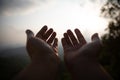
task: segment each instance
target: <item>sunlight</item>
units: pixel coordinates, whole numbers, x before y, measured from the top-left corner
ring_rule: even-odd
[[[101,36],[104,32],[104,28],[105,29],[107,25],[107,21],[100,17],[100,10],[98,5],[95,9],[95,6],[94,5],[88,4],[87,5],[83,7],[82,5],[82,8],[79,4],[67,3],[69,2],[65,3],[65,2],[61,4],[60,3],[55,5],[54,8],[53,8],[49,11],[50,10],[46,10],[45,12],[40,11],[42,12],[42,15],[38,15],[40,16],[42,20],[39,20],[38,21],[39,24],[39,21],[41,21],[41,24],[45,24],[53,28],[54,28],[54,29],[58,34],[58,38],[61,38],[62,37],[64,32],[68,29],[70,29],[74,30],[75,28],[79,28],[83,34],[84,35],[88,38],[89,37],[94,33],[98,32]],[[36,30],[38,31],[37,28]]]
[[[66,32],[67,29],[71,29],[72,31],[76,28],[79,28],[80,30],[83,34],[87,40],[88,41],[90,41],[90,37],[92,34],[97,32],[98,33],[101,35],[104,34],[105,31],[104,31],[107,26],[108,22],[104,19],[100,17],[100,12],[101,4],[99,3],[94,3],[88,0],[67,0],[54,0],[46,2],[39,6],[38,5],[36,10],[36,6],[31,6],[30,9],[34,11],[31,12],[26,14],[22,14],[22,15],[16,13],[16,15],[4,16],[3,17],[1,21],[2,21],[2,25],[4,29],[1,33],[5,35],[5,38],[2,34],[2,39],[3,39],[1,43],[8,44],[8,43],[13,44],[25,44],[26,42],[26,38],[25,31],[26,29],[30,29],[34,32],[37,33],[42,27],[42,26],[46,25],[50,28],[53,28],[57,33],[57,37],[59,38],[59,42],[63,36],[63,33]],[[9,35],[15,35],[10,38],[9,39]],[[24,11],[20,13],[24,13]],[[6,30],[9,29],[11,30]],[[13,38],[15,37],[16,39]]]

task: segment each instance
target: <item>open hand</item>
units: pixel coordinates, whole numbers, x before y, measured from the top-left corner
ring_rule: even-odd
[[[42,61],[46,62],[44,61],[57,61],[55,62],[59,61],[58,54],[58,39],[54,37],[56,37],[56,32],[53,31],[53,29],[48,29],[47,26],[44,26],[37,34],[35,37],[34,34],[31,30],[26,30],[27,36],[27,42],[26,47],[28,52],[30,56],[32,61],[38,62]]]
[[[85,39],[81,33],[78,29],[75,29],[75,33],[77,37],[78,38],[76,38],[71,30],[67,30],[66,34],[65,32],[64,34],[64,38],[62,38],[62,43],[64,51],[64,58],[65,62],[68,67],[72,66],[73,64],[77,64],[76,65],[80,63],[79,61],[82,59],[93,60],[93,61],[97,61],[97,56],[99,55],[101,47],[101,42],[99,38],[97,33],[93,34],[91,38],[92,40],[92,42],[91,43],[87,43]]]

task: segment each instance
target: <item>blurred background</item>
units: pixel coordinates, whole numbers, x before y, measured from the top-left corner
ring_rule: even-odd
[[[115,80],[120,80],[120,49],[119,51],[120,45],[120,0],[0,0],[0,79],[3,80],[9,80],[13,77],[28,64],[30,63],[30,61],[29,57],[25,48],[26,42],[26,37],[25,30],[27,29],[31,29],[35,34],[46,24],[49,28],[53,28],[57,33],[57,37],[59,38],[59,54],[63,63],[62,68],[63,66],[61,77],[62,80],[70,80],[70,77],[68,72],[66,71],[63,60],[63,52],[62,47],[60,41],[63,36],[63,34],[67,29],[71,29],[72,31],[76,28],[79,28],[85,37],[85,38],[89,43],[91,41],[90,38],[92,34],[97,32],[100,36],[102,41],[103,41],[104,47],[99,58],[100,63],[104,66],[104,67],[111,75]]]

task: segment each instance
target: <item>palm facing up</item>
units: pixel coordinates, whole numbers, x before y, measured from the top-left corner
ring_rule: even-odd
[[[58,56],[58,39],[54,37],[56,37],[56,33],[52,30],[54,29],[51,29],[47,30],[47,26],[45,26],[36,34],[38,35],[34,36],[33,32],[29,30],[26,31],[27,35],[27,47],[26,45],[27,49],[27,50],[30,56],[32,61],[34,62],[35,60],[35,62],[44,61],[44,62],[47,61],[51,61],[49,60],[55,61],[59,61],[57,54]]]
[[[58,77],[59,64],[58,51],[58,42],[57,38],[54,37],[56,37],[56,33],[52,29],[46,30],[48,29],[47,26],[44,26],[37,34],[35,37],[33,33],[31,30],[28,30],[26,31],[27,35],[27,42],[26,47],[29,55],[31,59],[31,63],[23,70],[19,73],[19,75],[15,77],[15,80],[47,80],[51,79],[52,80],[56,80]]]
[[[62,39],[62,43],[64,50],[64,58],[65,62],[68,67],[74,65],[72,64],[77,64],[75,63],[79,64],[79,60],[82,59],[86,59],[93,60],[94,58],[94,61],[97,57],[97,55],[98,55],[101,48],[101,43],[97,33],[95,34],[91,37],[92,41],[91,43],[87,43],[80,31],[77,29],[75,29],[75,31],[77,38],[75,37],[71,30],[69,30],[65,33],[64,34],[64,38]]]

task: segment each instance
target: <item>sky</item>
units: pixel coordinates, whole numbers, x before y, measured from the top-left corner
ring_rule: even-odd
[[[66,32],[67,29],[71,29],[72,31],[76,28],[79,28],[80,30],[88,41],[90,41],[90,36],[94,33],[98,32],[101,35],[105,33],[105,28],[107,27],[108,21],[107,21],[102,17],[100,17],[100,10],[102,6],[106,1],[107,0],[0,0],[0,47],[1,49],[6,47],[9,46],[21,46],[25,45],[26,41],[26,37],[25,30],[27,29],[31,29],[35,34],[45,25],[46,25],[50,28],[53,28],[57,33],[57,37],[59,38],[59,42],[62,37],[63,37],[63,33]]]

